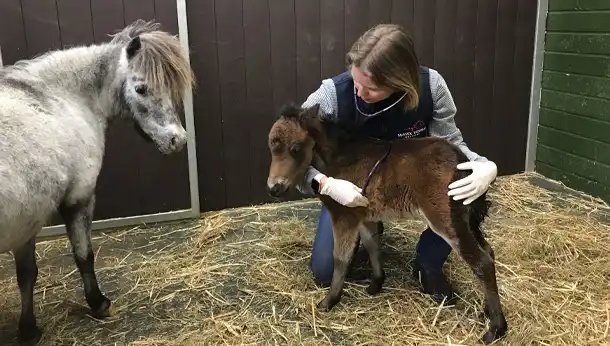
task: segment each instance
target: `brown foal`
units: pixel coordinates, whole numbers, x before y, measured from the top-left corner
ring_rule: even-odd
[[[385,276],[380,260],[380,243],[375,224],[377,220],[414,215],[420,215],[434,232],[443,237],[470,267],[483,286],[485,293],[485,313],[490,319],[490,326],[482,339],[487,344],[505,335],[508,327],[501,305],[497,286],[493,250],[484,237],[480,226],[487,214],[489,206],[485,193],[469,205],[451,199],[447,194],[448,185],[453,181],[466,176],[467,172],[457,170],[456,166],[467,159],[460,149],[443,139],[434,137],[399,140],[392,143],[346,133],[335,123],[323,121],[319,115],[319,106],[305,108],[289,105],[283,108],[280,116],[270,130],[268,142],[272,158],[268,180],[268,190],[271,195],[280,197],[304,179],[308,166],[312,165],[329,176],[350,181],[358,186],[365,186],[369,205],[365,207],[345,207],[326,195],[318,196],[331,215],[334,241],[334,271],[328,295],[317,305],[320,310],[330,310],[341,298],[346,273],[359,235],[369,255],[372,268],[372,277],[367,292],[374,295],[381,290]]]

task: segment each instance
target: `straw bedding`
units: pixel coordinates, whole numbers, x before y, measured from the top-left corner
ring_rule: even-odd
[[[45,241],[38,244],[39,277],[35,294],[37,319],[44,332],[43,345],[246,345],[271,344],[294,345],[442,345],[477,344],[486,327],[480,317],[483,296],[479,284],[467,266],[452,252],[445,270],[462,298],[454,306],[439,306],[428,297],[419,293],[417,283],[409,276],[415,243],[425,224],[417,220],[397,220],[387,224],[383,238],[383,257],[387,278],[383,291],[373,298],[364,291],[369,273],[367,254],[363,249],[356,259],[341,303],[328,313],[316,312],[315,305],[327,292],[316,286],[307,268],[319,207],[317,199],[208,213],[195,221],[139,227],[95,234],[96,268],[102,290],[113,302],[113,316],[101,322],[87,315],[80,277],[73,262],[69,244],[65,238]],[[610,218],[607,205],[598,200],[559,189],[555,191],[540,187],[534,174],[500,177],[489,193],[494,206],[483,228],[496,253],[499,288],[510,329],[508,336],[497,344],[506,345],[589,345],[610,344]],[[19,313],[19,296],[10,253],[0,257],[0,344],[12,345]]]

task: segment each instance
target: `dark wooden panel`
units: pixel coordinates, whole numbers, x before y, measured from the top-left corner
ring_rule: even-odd
[[[295,7],[294,1],[286,0],[269,0],[270,10],[271,48],[273,90],[274,94],[274,109],[278,111],[285,102],[297,102],[296,59],[296,46]]]
[[[149,20],[154,19],[155,15],[155,0],[123,0],[124,12],[125,24],[128,25],[132,23],[138,19]]]
[[[159,171],[162,165],[154,163],[160,155],[156,150],[154,146],[149,143],[145,143],[140,137],[136,135],[133,127],[127,126],[121,126],[116,132],[120,131],[124,145],[131,149],[131,153],[127,156],[125,152],[121,153],[125,157],[130,156],[131,160],[136,160],[137,164],[136,171],[137,175],[135,187],[138,207],[137,214],[148,214],[156,211],[154,205],[168,198],[163,194],[154,193],[161,187],[153,183],[155,174]],[[139,19],[148,21],[154,19],[154,0],[123,0],[124,18],[125,25],[129,25]],[[161,184],[167,186],[167,181],[162,181]]]
[[[22,6],[23,17],[29,56],[36,55],[45,52],[49,50],[61,48],[61,44],[56,4],[56,0],[21,0]]]
[[[400,25],[406,30],[412,38],[414,34],[414,0],[392,0],[391,19],[392,23]]]
[[[62,46],[67,47],[79,45],[87,45],[93,42],[93,29],[91,11],[91,4],[89,1],[75,0],[57,0],[57,8]]]
[[[414,30],[413,34],[414,42],[417,52],[421,64],[434,67],[434,53],[435,25],[436,21],[435,14],[436,4],[437,0],[414,0]]]
[[[498,134],[490,131],[490,127],[493,121],[491,114],[493,110],[493,86],[495,78],[494,69],[493,53],[495,49],[496,42],[495,38],[496,34],[497,10],[498,0],[479,0],[477,11],[478,15],[477,24],[477,37],[475,51],[475,75],[473,93],[473,116],[476,120],[482,132],[482,142],[486,143],[485,150],[480,150],[479,154],[486,156],[495,161],[499,153],[499,148],[491,140]],[[498,167],[499,171],[503,172],[504,167]]]
[[[154,4],[155,18],[158,22],[162,24],[164,30],[177,35],[178,33],[177,9],[176,0],[154,0]]]
[[[512,151],[504,165],[508,167],[518,167],[524,162],[524,158],[527,148],[527,133],[529,118],[529,114],[532,65],[532,59],[534,52],[534,42],[537,4],[533,1],[525,0],[518,0],[517,17],[512,25],[515,38],[514,58],[513,59],[514,66],[510,77],[512,86],[512,99],[509,106],[505,112],[501,123],[504,128],[511,128],[511,133],[504,131],[503,133],[505,141],[513,141]]]
[[[126,119],[116,119],[110,123],[107,131],[106,154],[97,185],[96,218],[100,219],[138,215],[140,211],[139,194],[138,155],[132,150],[138,139],[134,134],[134,129]],[[111,39],[110,35],[120,31],[125,25],[123,10],[123,4],[121,0],[91,0],[91,9],[94,39],[96,43],[106,42]]]
[[[23,17],[22,13],[20,0],[3,0],[0,4],[0,48],[2,56],[3,65],[9,65],[13,64],[18,60],[22,59],[28,56],[28,52],[25,34]]]
[[[270,10],[271,47],[274,114],[277,115],[281,107],[288,102],[301,103],[297,96],[297,72],[296,33],[295,2],[292,0],[269,0]],[[284,200],[292,200],[303,197],[296,192],[291,192]]]
[[[483,149],[482,137],[484,130],[476,120],[474,116],[474,104],[472,88],[474,84],[477,23],[477,0],[464,0],[458,2],[456,23],[455,26],[455,50],[453,56],[455,61],[454,68],[453,81],[450,86],[452,95],[457,108],[456,122],[462,133],[465,141],[471,149],[477,152]]]
[[[490,153],[491,159],[495,161],[498,166],[498,170],[508,174],[518,173],[509,169],[512,156],[519,155],[512,147],[507,151],[506,143],[510,142],[514,135],[506,129],[513,127],[516,119],[520,116],[512,113],[510,105],[507,104],[507,100],[512,100],[513,92],[510,81],[513,76],[515,45],[514,24],[516,20],[518,3],[512,0],[499,0],[498,5],[498,15],[494,61],[493,107],[493,112],[487,115],[492,122],[489,129],[497,135],[487,138],[487,142],[491,144],[494,148],[499,148]],[[521,115],[527,120],[528,113]]]
[[[378,24],[391,23],[392,2],[399,2],[402,0],[369,0],[369,27],[372,27]]]
[[[224,208],[226,204],[226,196],[224,174],[224,144],[222,134],[222,123],[221,114],[216,32],[215,9],[214,0],[199,0],[197,1],[187,1],[187,12],[191,53],[191,63],[197,78],[198,87],[194,92],[194,98],[193,102],[196,133],[200,202],[202,210],[218,210]]]
[[[369,22],[367,19],[369,16],[369,0],[345,0],[345,49],[346,53],[349,52],[352,46],[358,38],[360,36],[369,28]]]
[[[140,214],[149,214],[190,208],[190,193],[187,150],[167,156],[160,153],[154,145],[139,140],[137,151],[139,165],[138,169],[140,190],[139,194]],[[132,9],[124,2],[127,20],[128,11],[136,13],[136,17],[147,21],[155,19],[165,28],[172,30],[177,34],[177,10],[175,0],[150,0],[139,4],[143,7],[138,11]],[[186,126],[183,112],[180,113],[182,125]]]
[[[217,30],[219,69],[222,114],[223,126],[222,126],[225,155],[224,161],[226,182],[227,206],[231,207],[244,205],[250,203],[249,132],[249,123],[243,119],[247,111],[246,93],[242,8],[240,0],[218,0],[216,4]]]
[[[451,0],[436,0],[436,9],[434,45],[434,68],[444,77],[451,91],[454,86],[453,80],[455,55],[454,57],[455,43],[455,37],[457,8],[458,2]]]
[[[251,194],[254,203],[268,202],[272,200],[266,191],[266,185],[270,161],[270,155],[267,143],[268,132],[274,120],[273,97],[273,83],[270,77],[272,73],[270,48],[269,5],[267,0],[250,0],[244,2],[244,12],[243,17],[246,63],[247,99],[247,111],[243,116],[251,124],[250,133],[250,164],[251,172],[250,176]]]
[[[297,74],[297,102],[302,102],[312,92],[317,89],[320,84],[321,70],[320,58],[321,54],[320,31],[320,0],[295,0],[296,29]]]
[[[320,2],[321,10],[320,9],[321,42],[321,70],[322,78],[328,78],[346,70],[345,49],[345,15],[344,0],[324,0]]]
[[[105,42],[110,40],[109,34],[113,34],[122,29],[125,25],[123,10],[123,4],[122,0],[91,0],[91,9],[93,29],[95,43]]]
[[[601,54],[610,55],[610,34],[605,33],[593,34],[555,33],[547,33],[545,41],[545,52],[564,52],[590,54]]]

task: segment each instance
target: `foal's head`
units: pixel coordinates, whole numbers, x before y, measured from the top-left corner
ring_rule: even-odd
[[[269,194],[275,197],[280,197],[302,180],[314,156],[314,147],[321,132],[321,122],[318,114],[319,110],[319,104],[305,109],[291,105],[283,107],[280,117],[273,125],[268,136],[268,145],[271,152],[271,162],[267,185]]]
[[[192,88],[194,84],[194,74],[177,38],[159,29],[159,24],[138,20],[115,35],[112,42],[124,45],[123,54],[121,58],[126,66],[124,83],[122,92],[126,103],[136,123],[136,127],[145,138],[154,141],[160,151],[166,154],[181,150],[186,142],[186,132],[182,125],[178,111],[183,95],[187,88]]]

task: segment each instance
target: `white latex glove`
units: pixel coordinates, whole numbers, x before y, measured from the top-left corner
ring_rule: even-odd
[[[497,168],[495,163],[491,161],[483,162],[470,161],[456,165],[459,170],[473,170],[472,174],[464,178],[454,182],[448,186],[449,190],[448,195],[453,197],[454,200],[459,200],[466,199],[463,203],[465,206],[469,204],[480,196],[486,191],[497,176]]]
[[[351,182],[345,180],[337,179],[330,177],[323,177],[318,180],[322,186],[320,192],[320,194],[329,196],[342,205],[349,207],[367,206],[369,202],[367,198],[362,195],[362,190]],[[323,183],[320,181],[324,179]]]

